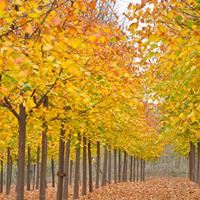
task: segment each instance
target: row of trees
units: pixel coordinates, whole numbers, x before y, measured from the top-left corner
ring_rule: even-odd
[[[190,174],[190,179],[200,184],[200,139],[199,135],[200,131],[200,84],[199,80],[200,74],[200,67],[199,63],[200,47],[199,43],[200,37],[199,33],[200,25],[200,2],[197,0],[191,0],[187,1],[183,0],[179,1],[172,0],[159,2],[160,1],[150,0],[140,5],[130,5],[128,17],[138,19],[131,26],[132,36],[138,43],[141,58],[140,66],[145,65],[147,70],[146,76],[144,81],[146,84],[146,90],[152,101],[158,104],[158,109],[156,112],[160,115],[161,132],[168,142],[171,143],[176,151],[185,156],[189,156]],[[197,162],[194,161],[197,156]]]
[[[144,101],[144,88],[142,84],[143,73],[133,66],[134,58],[138,56],[137,50],[118,27],[115,16],[109,21],[103,22],[99,15],[107,15],[107,11],[102,9],[110,7],[105,1],[99,2],[101,9],[96,8],[96,1],[93,0],[89,2],[80,0],[72,1],[57,0],[49,1],[1,1],[0,5],[0,46],[1,50],[0,59],[0,119],[1,134],[0,141],[1,145],[0,154],[2,162],[7,162],[8,171],[11,171],[11,159],[13,164],[17,163],[17,181],[16,186],[17,200],[24,200],[25,168],[27,161],[27,189],[30,189],[30,162],[36,166],[37,170],[36,186],[39,187],[40,200],[46,199],[46,193],[47,161],[58,161],[57,200],[67,199],[69,160],[75,160],[74,189],[74,199],[78,199],[79,191],[80,165],[81,151],[82,149],[83,171],[83,194],[86,193],[86,158],[88,155],[89,181],[89,191],[92,191],[92,157],[97,156],[97,168],[101,167],[99,162],[100,155],[99,151],[100,145],[105,146],[102,185],[106,183],[107,160],[110,167],[110,155],[107,151],[111,150],[124,152],[123,178],[127,181],[127,158],[129,154],[133,167],[133,157],[144,160],[157,158],[163,151],[164,142],[157,132],[156,120],[151,120],[152,116],[148,107],[148,103]],[[144,179],[144,163],[142,160],[141,165],[142,179]],[[11,157],[6,153],[8,148],[12,152]],[[131,174],[136,171],[131,167]],[[116,153],[114,153],[114,161],[116,161]],[[40,184],[37,182],[40,175]],[[8,180],[8,188],[11,184]],[[100,174],[100,169],[96,171]],[[109,169],[107,174],[111,174]]]

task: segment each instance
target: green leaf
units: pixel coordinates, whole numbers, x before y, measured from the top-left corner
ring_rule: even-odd
[[[22,84],[22,90],[25,92],[33,90],[32,89],[32,87],[30,83],[26,82]]]
[[[192,27],[194,24],[192,20],[187,20],[186,23],[187,27],[192,28]]]
[[[180,15],[176,17],[175,20],[178,24],[181,24],[182,20],[182,15],[181,17]]]

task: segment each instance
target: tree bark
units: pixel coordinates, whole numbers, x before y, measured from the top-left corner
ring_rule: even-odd
[[[190,164],[189,162],[190,175],[190,179],[191,181],[195,181],[195,146],[191,141],[190,146],[190,151],[189,156]]]
[[[29,145],[28,147],[28,157],[27,162],[28,160],[27,165],[27,190],[30,191],[31,189],[31,150]]]
[[[112,182],[111,178],[112,180],[112,159],[111,161],[112,158],[111,147],[109,147],[108,158],[108,183],[111,184],[111,180]]]
[[[25,168],[25,152],[26,134],[26,109],[22,102],[19,106],[19,116],[18,121],[19,129],[18,146],[18,154],[17,171],[17,185],[16,190],[17,188],[16,200],[23,200],[24,198],[24,186]]]
[[[93,185],[92,170],[92,162],[91,147],[91,143],[89,139],[88,144],[88,161],[89,175],[89,192],[93,192]]]
[[[97,141],[97,154],[96,169],[96,188],[99,188],[99,184],[100,174],[100,143],[101,142]]]
[[[136,159],[137,158],[133,157],[133,180],[135,183],[136,179]]]
[[[64,140],[64,136],[65,132],[64,127],[64,122],[61,126],[60,132],[59,149],[59,167],[58,172],[57,176],[58,175],[57,192],[57,200],[62,200],[63,192],[63,188],[64,172],[64,145],[65,147]]]
[[[105,186],[107,181],[107,148],[105,145],[104,150],[104,156],[103,171],[102,182],[102,186]]]
[[[198,142],[197,145],[197,183],[200,187],[200,142]]]
[[[80,171],[80,142],[81,144],[80,132],[78,135],[78,145],[76,151],[76,156],[75,167],[75,171],[74,184],[74,188],[73,199],[78,199],[79,197],[79,187]]]
[[[118,150],[114,149],[114,182],[117,183],[117,151]]]
[[[122,177],[123,182],[126,182],[127,180],[127,154],[124,150],[124,158],[123,171],[123,179]]]
[[[63,191],[63,200],[67,200],[68,198],[69,182],[69,172],[70,156],[70,138],[69,138],[66,144],[66,149],[65,164],[65,173]]]
[[[36,164],[33,164],[33,177],[32,190],[35,190],[35,186],[36,178]]]
[[[83,137],[83,160],[82,165],[83,169],[82,174],[82,195],[86,195],[87,193],[87,141],[86,137]]]
[[[121,151],[119,148],[118,155],[118,182],[121,182]]]
[[[130,156],[130,177],[129,181],[132,182],[133,180],[133,158],[134,157]]]
[[[11,154],[11,150],[9,146],[7,149],[7,171],[6,186],[6,195],[9,195],[10,194],[11,184],[12,169],[12,165]]]
[[[4,192],[3,191],[3,182],[4,184],[3,177],[3,171],[4,173],[3,168],[3,160],[1,160],[0,163],[1,170],[0,173],[0,193]]]
[[[39,189],[40,175],[40,147],[38,147],[37,150],[37,165],[36,163],[37,168],[36,181],[36,189]]]
[[[136,161],[137,165],[137,181],[139,181],[139,159],[138,157]]]
[[[69,181],[71,186],[72,186],[73,172],[73,164],[74,166],[73,160],[70,160],[70,180]]]
[[[55,164],[53,156],[51,159],[51,168],[52,182],[52,187],[55,187]]]
[[[43,127],[44,129],[42,133],[42,151],[41,162],[40,179],[40,186],[39,199],[42,200],[46,200],[46,190],[47,182],[46,178],[47,174],[47,147],[48,149],[47,142],[47,133],[48,127],[46,122],[44,120]],[[44,107],[48,108],[48,98],[46,97],[44,101]]]

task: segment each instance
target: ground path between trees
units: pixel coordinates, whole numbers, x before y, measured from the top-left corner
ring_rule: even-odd
[[[80,200],[200,200],[200,190],[198,186],[194,183],[184,178],[152,178],[145,181],[146,182],[123,183],[111,184],[96,190],[92,193],[80,198]],[[56,200],[56,190],[50,187],[47,190],[47,200]],[[26,200],[38,200],[38,191],[31,191],[26,193]],[[8,200],[15,199],[15,195],[11,195],[8,197],[4,195],[0,195],[0,200]]]

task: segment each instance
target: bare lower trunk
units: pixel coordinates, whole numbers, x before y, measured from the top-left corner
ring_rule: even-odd
[[[133,180],[133,158],[134,157],[130,156],[130,177],[129,181],[132,182]]]
[[[198,145],[197,148],[197,183],[200,187],[200,142],[198,142],[197,145]]]
[[[73,172],[73,167],[74,163],[73,160],[70,160],[70,177],[68,178],[70,178],[69,182],[72,187]]]
[[[97,141],[97,155],[96,170],[96,188],[99,188],[99,184],[100,174],[100,143],[101,142]]]
[[[136,159],[137,167],[136,165],[137,169],[137,181],[139,181],[139,158]]]
[[[114,149],[114,182],[117,183],[117,151],[118,150]]]
[[[82,195],[86,195],[87,191],[87,140],[84,136],[83,138],[83,160],[82,165],[83,169],[82,174]]]
[[[28,148],[28,154],[27,152],[28,156],[28,160],[27,158],[28,161],[27,166],[27,190],[30,191],[31,189],[31,150],[29,145]]]
[[[17,171],[17,184],[16,188],[17,192],[16,196],[16,200],[24,200],[24,186],[25,168],[25,152],[26,134],[26,111],[25,107],[22,102],[19,106],[19,117],[18,121],[19,129],[18,148],[18,154]]]
[[[37,150],[37,163],[36,164],[37,168],[36,181],[36,189],[39,189],[40,173],[40,147],[38,147]]]
[[[6,185],[6,195],[9,195],[10,193],[11,187],[11,183],[12,169],[12,165],[11,154],[11,150],[9,146],[7,149],[7,170]]]
[[[39,199],[42,200],[46,200],[46,188],[47,184],[46,180],[47,174],[47,147],[48,149],[47,142],[47,131],[48,129],[47,124],[45,121],[43,124],[44,131],[43,129],[42,136],[42,150],[41,163],[40,180],[40,186]],[[48,99],[47,96],[44,102],[44,107],[48,108]]]
[[[55,187],[55,164],[53,156],[51,159],[51,168],[52,182],[52,187]]]
[[[192,143],[190,143],[190,150],[189,159],[190,163],[189,161],[190,176],[190,180],[192,181],[195,181],[195,145]]]
[[[64,140],[64,133],[65,135],[64,127],[64,123],[63,125],[62,123],[60,132],[59,149],[59,167],[58,172],[57,176],[58,175],[57,192],[57,200],[62,200],[63,192],[63,188],[64,172],[64,146],[65,146],[64,142],[63,138]]]
[[[4,184],[3,176],[3,160],[1,160],[0,163],[1,170],[0,171],[0,193],[4,192],[3,191],[3,182]]]
[[[121,151],[119,148],[118,155],[118,181],[121,182]]]
[[[32,190],[36,189],[35,188],[36,174],[36,165],[34,163],[33,168],[33,177]]]
[[[75,167],[75,171],[74,184],[74,188],[73,199],[78,199],[79,197],[79,187],[80,171],[80,145],[81,141],[80,134],[78,134],[78,145],[76,151],[76,156]]]
[[[105,145],[104,150],[104,156],[103,171],[102,182],[102,186],[105,186],[106,185],[107,177],[107,148]]]
[[[112,160],[111,147],[109,147],[108,158],[108,183],[111,184],[112,174],[112,161],[111,158]]]
[[[92,162],[91,147],[91,143],[89,139],[88,144],[88,161],[89,175],[89,192],[93,192],[93,186],[92,171]]]
[[[70,157],[70,138],[69,138],[67,143],[66,144],[66,149],[65,164],[65,175],[64,179],[63,194],[63,200],[67,200],[68,198],[69,182],[69,173]]]
[[[124,152],[124,158],[123,171],[123,179],[122,177],[123,182],[126,182],[127,180],[127,154],[128,153]]]

